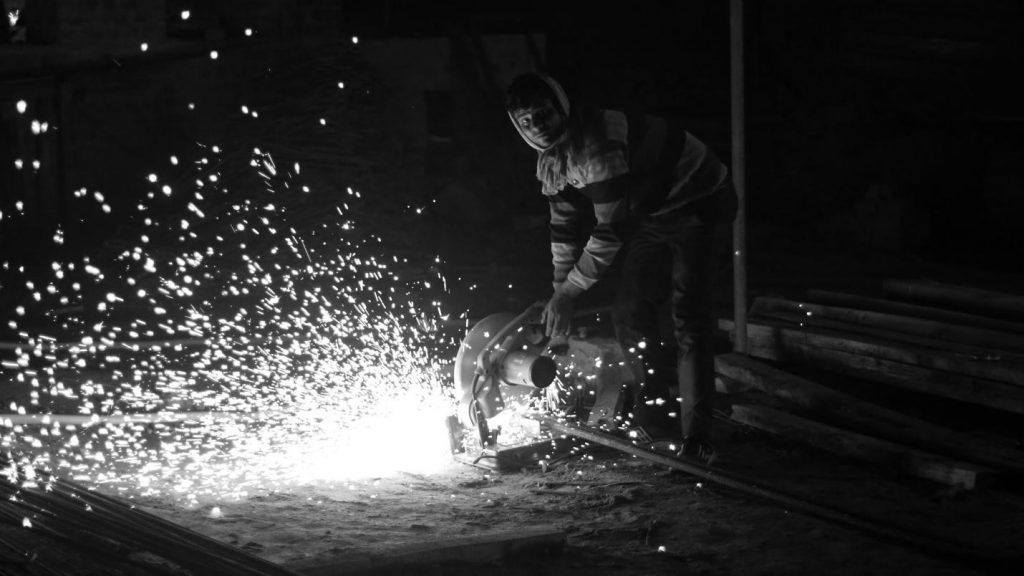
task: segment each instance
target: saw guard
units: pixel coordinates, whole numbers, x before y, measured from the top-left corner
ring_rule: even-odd
[[[505,406],[498,388],[498,383],[487,377],[485,366],[478,366],[478,360],[485,349],[495,338],[517,315],[510,313],[497,313],[480,320],[469,330],[460,347],[455,359],[455,385],[462,394],[460,405],[459,420],[465,425],[476,425],[476,403],[481,404],[480,409],[484,414],[493,414],[500,411]]]
[[[532,322],[536,322],[544,303],[536,303],[520,314],[500,313],[491,315],[476,323],[464,339],[456,356],[454,381],[462,393],[459,418],[464,424],[479,426],[483,435],[486,422],[481,419],[492,418],[504,410],[506,401],[502,394],[525,399],[538,389],[548,386],[555,378],[557,368],[553,359],[543,355],[543,344],[547,341],[541,334],[539,339],[534,337],[536,331],[526,329]]]

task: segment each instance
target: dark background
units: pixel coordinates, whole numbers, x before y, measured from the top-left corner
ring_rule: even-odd
[[[1021,40],[1024,6],[1012,1],[947,2],[850,0],[822,1],[745,1],[745,44],[748,194],[751,219],[804,239],[901,252],[942,263],[1015,271],[1024,246],[1016,215],[1024,208],[1024,115],[1019,107],[1024,93],[1014,77],[1024,62]],[[391,3],[389,9],[361,15],[360,28],[391,33],[442,32],[456,36],[484,32],[543,32],[547,37],[546,68],[565,83],[571,95],[613,106],[636,106],[686,117],[696,133],[729,159],[729,2],[642,2],[600,10],[585,2],[517,3],[516,8],[455,2],[444,7]]]
[[[240,129],[238,105],[263,106],[272,138],[298,160],[324,168],[324,183],[368,183],[408,163],[407,179],[377,186],[376,195],[393,195],[391,204],[429,203],[454,180],[484,182],[473,192],[481,217],[452,224],[484,234],[521,216],[538,216],[530,154],[507,128],[501,107],[502,79],[480,46],[487,36],[536,34],[535,61],[564,82],[572,98],[679,115],[725,159],[730,158],[729,2],[637,2],[603,8],[588,2],[475,2],[222,0],[195,6],[181,0],[60,3],[53,0],[25,0],[21,30],[0,47],[2,220],[0,236],[6,260],[28,262],[58,252],[86,252],[130,228],[131,209],[147,189],[146,175],[166,165],[166,158],[197,141],[268,141]],[[1024,94],[1014,79],[1022,68],[1024,5],[1011,0],[978,1],[745,1],[746,162],[751,251],[798,246],[834,246],[865,255],[880,251],[945,266],[1014,273],[1024,250],[1024,232],[1017,222],[1024,206]],[[348,39],[353,35],[377,44],[412,38],[445,38],[450,46],[450,91],[424,90],[420,96],[430,141],[409,137],[387,103],[404,102]],[[347,118],[350,130],[325,137],[314,155],[288,129],[289,118],[331,115]],[[366,92],[351,91],[341,102],[313,99],[325,76],[340,69]],[[26,135],[27,117],[13,113],[12,103],[23,98],[60,128],[39,139]],[[79,189],[102,190],[113,216],[72,199]],[[45,167],[36,173],[13,169],[12,158],[42,157]],[[58,247],[48,240],[56,223],[70,240]],[[27,201],[24,217],[12,218],[14,202]],[[221,49],[220,67],[211,67],[209,49]],[[185,103],[199,101],[198,112],[186,112]],[[252,25],[260,32],[254,39],[243,34]],[[183,8],[193,12],[189,21],[177,17]],[[168,174],[187,185],[188,174]]]

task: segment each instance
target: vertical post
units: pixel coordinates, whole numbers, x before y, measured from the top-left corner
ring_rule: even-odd
[[[733,226],[734,313],[734,352],[747,353],[747,301],[746,246],[745,143],[744,89],[743,4],[742,0],[730,0],[730,32],[731,98],[732,176],[738,199],[738,210]]]

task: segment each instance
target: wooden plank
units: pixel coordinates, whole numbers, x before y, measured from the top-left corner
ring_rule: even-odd
[[[972,376],[980,379],[1008,383],[1024,388],[1024,368],[1021,364],[994,357],[978,357],[915,346],[911,344],[875,338],[870,335],[789,320],[785,318],[762,318],[751,322],[761,327],[762,338],[768,338],[776,327],[780,336],[790,340],[800,338],[817,347],[864,355],[940,371]],[[732,321],[722,318],[718,323],[721,329],[731,331]]]
[[[848,307],[939,321],[948,323],[989,329],[1024,336],[1024,323],[1020,323],[996,319],[974,314],[935,307],[878,298],[874,298],[834,291],[815,289],[806,291],[806,299],[818,303]]]
[[[988,315],[1003,319],[1011,318],[1024,321],[1024,295],[954,285],[931,281],[884,280],[883,289],[885,293],[912,301],[937,304]]]
[[[968,490],[974,489],[982,478],[991,471],[977,465],[954,460],[884,440],[838,428],[767,407],[741,404],[733,406],[731,418],[735,421],[827,451],[874,464],[894,468],[913,476]]]
[[[783,400],[796,407],[822,415],[826,419],[847,428],[930,451],[1008,471],[1024,472],[1024,455],[1011,440],[983,439],[955,431],[855,397],[776,368],[754,358],[737,354],[723,354],[716,357],[715,366],[719,379],[732,384],[730,390],[741,390],[744,385]]]
[[[936,340],[1020,354],[1024,351],[1024,337],[1016,334],[975,327],[961,326],[938,321],[837,306],[832,306],[774,298],[758,297],[751,310],[752,316],[765,311],[779,311],[804,316],[809,319],[826,318],[843,322],[899,332]]]
[[[972,377],[962,374],[947,372],[867,355],[853,348],[843,349],[844,344],[857,342],[833,337],[827,337],[802,329],[751,321],[748,325],[749,353],[754,356],[772,360],[809,363],[840,373],[848,374],[870,381],[890,385],[904,389],[965,402],[1018,414],[1024,414],[1024,390],[1018,385]]]
[[[459,563],[482,564],[494,563],[514,557],[554,555],[561,552],[566,542],[566,532],[555,528],[542,527],[538,528],[467,537],[447,538],[443,540],[399,546],[382,553],[357,557],[348,556],[334,561],[316,560],[289,564],[287,568],[308,576],[344,576],[380,573],[394,573],[413,574],[431,566]]]
[[[914,348],[930,354],[944,353],[956,357],[981,360],[985,362],[976,368],[987,371],[994,366],[1012,365],[1011,373],[1024,378],[1024,354],[1002,350],[998,350],[945,340],[914,335],[876,327],[801,313],[790,313],[781,311],[763,311],[754,316],[755,320],[771,323],[780,322],[799,327],[818,328],[862,339],[869,339],[905,348]],[[976,374],[987,378],[987,374]]]

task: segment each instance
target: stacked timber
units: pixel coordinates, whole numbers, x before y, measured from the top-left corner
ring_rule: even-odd
[[[893,468],[918,477],[970,490],[1000,473],[1024,473],[1024,454],[1019,437],[951,427],[887,404],[879,393],[870,401],[850,390],[849,383],[864,382],[877,389],[943,404],[963,413],[996,415],[1012,423],[1024,416],[1024,297],[933,282],[884,281],[884,298],[810,289],[801,300],[759,296],[747,316],[747,354],[721,354],[716,360],[720,393],[756,390],[782,401],[785,411],[758,405],[734,403],[730,417],[740,423],[807,443],[822,449]],[[731,332],[734,323],[721,319],[718,327]],[[811,372],[814,376],[804,377],[796,372]],[[846,388],[833,385],[841,380]]]

